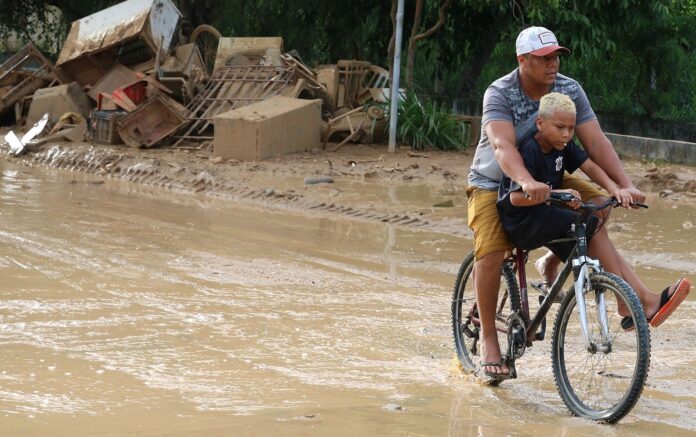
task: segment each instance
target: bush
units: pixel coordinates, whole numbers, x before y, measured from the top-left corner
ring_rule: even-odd
[[[399,103],[398,114],[398,136],[400,143],[408,144],[415,150],[437,149],[444,150],[463,150],[467,147],[464,124],[455,119],[449,111],[444,110],[435,103],[428,100],[421,101],[414,91],[408,90],[403,98]]]

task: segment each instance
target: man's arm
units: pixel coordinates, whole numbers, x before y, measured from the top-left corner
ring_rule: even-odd
[[[495,120],[487,123],[485,129],[491,145],[495,152],[495,156],[503,171],[507,175],[521,186],[523,191],[528,194],[531,200],[538,202],[544,200],[548,197],[550,189],[545,183],[539,182],[533,179],[528,170],[524,167],[524,162],[516,147],[516,140],[514,127],[511,122],[499,120]]]
[[[619,187],[627,189],[633,197],[634,201],[641,202],[645,201],[645,195],[635,187],[626,173],[611,143],[602,130],[597,120],[593,119],[579,125],[575,129],[576,134],[589,156]]]
[[[590,179],[604,188],[612,196],[619,200],[624,207],[628,207],[634,202],[634,198],[628,189],[620,189],[601,167],[599,167],[592,159],[588,159],[579,167]]]

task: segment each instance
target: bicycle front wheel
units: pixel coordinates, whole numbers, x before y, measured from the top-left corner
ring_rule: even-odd
[[[605,272],[590,275],[591,285],[585,295],[589,334],[592,344],[589,348],[581,330],[575,293],[569,292],[561,305],[555,322],[552,349],[553,373],[561,398],[572,413],[578,416],[607,423],[617,422],[632,409],[641,395],[648,372],[650,357],[650,334],[641,304],[631,287],[618,276]],[[626,331],[621,328],[619,308],[630,313],[636,323],[634,330]],[[606,319],[607,337],[602,333],[602,318]],[[599,303],[601,295],[605,302],[605,311],[601,313]]]

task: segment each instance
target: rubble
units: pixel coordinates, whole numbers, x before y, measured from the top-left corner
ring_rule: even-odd
[[[159,51],[168,52],[174,36],[181,14],[171,0],[127,0],[72,23],[69,33],[56,63],[56,68],[64,75],[71,78],[84,87],[95,85],[115,64],[122,64],[133,69],[146,71]]]
[[[0,115],[14,108],[16,103],[21,103],[22,98],[34,94],[35,91],[57,82],[62,83],[55,74],[53,64],[47,59],[42,54],[31,42],[0,65]],[[19,114],[21,119],[23,112],[20,108]]]
[[[124,143],[135,148],[148,148],[154,146],[179,128],[185,120],[182,115],[183,107],[173,100],[163,95],[158,94],[126,116],[116,121],[118,128],[118,133]]]
[[[212,134],[206,132],[212,125],[216,115],[276,96],[311,98],[322,98],[329,101],[324,88],[316,79],[316,74],[289,55],[284,55],[276,52],[277,46],[282,47],[282,39],[270,38],[229,38],[242,41],[226,43],[224,37],[219,45],[232,57],[226,60],[224,64],[218,66],[207,85],[186,107],[188,120],[178,138],[177,144],[185,140],[213,140]]]
[[[171,0],[128,0],[73,22],[55,66],[30,44],[0,66],[0,113],[14,107],[17,125],[32,124],[45,113],[51,126],[65,113],[74,114],[82,119],[63,119],[63,126],[41,139],[81,141],[86,133],[88,141],[104,144],[125,144],[131,147],[145,148],[168,145],[179,148],[194,149],[214,141],[214,154],[239,159],[261,159],[288,151],[316,147],[331,140],[339,141],[337,148],[349,142],[380,140],[387,122],[388,73],[383,69],[364,61],[342,60],[335,65],[309,69],[295,52],[285,52],[282,36],[225,38],[212,26],[201,24],[188,38],[181,34],[181,14]],[[228,124],[239,110],[249,106],[268,115],[269,122],[252,122],[257,138],[237,131],[232,139]],[[282,132],[287,144],[272,147],[277,131]],[[24,151],[23,140],[11,136],[10,142]],[[216,44],[200,45],[206,35]],[[229,152],[232,145],[247,151]],[[221,128],[226,134],[216,133],[218,124]],[[199,146],[181,145],[196,142]]]
[[[49,113],[49,123],[55,124],[64,113],[73,112],[81,114],[84,118],[88,117],[92,106],[89,99],[80,86],[77,83],[73,82],[68,84],[39,89],[33,94],[33,97],[26,120],[29,126],[37,122],[44,114]]]
[[[321,101],[290,98],[281,96],[275,96],[269,99],[226,112],[215,117],[214,156],[226,159],[251,160],[262,160],[269,157],[299,151],[318,146],[320,142],[321,130]]]

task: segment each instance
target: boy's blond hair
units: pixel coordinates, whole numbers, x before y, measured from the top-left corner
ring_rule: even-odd
[[[552,92],[545,95],[541,98],[538,113],[540,117],[546,118],[552,115],[556,111],[563,112],[576,113],[576,108],[574,103],[571,98],[566,95],[556,92]]]

